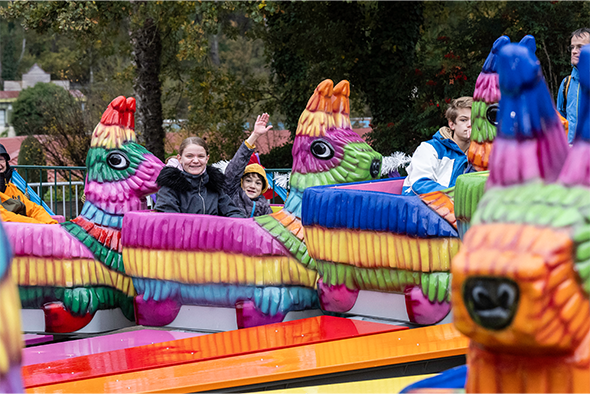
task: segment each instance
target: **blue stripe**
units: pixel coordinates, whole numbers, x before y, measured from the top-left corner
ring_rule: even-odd
[[[328,228],[342,228],[360,230],[369,230],[387,232],[423,238],[436,237],[458,237],[458,233],[454,227],[427,206],[416,196],[404,196],[381,192],[345,189],[329,186],[319,186],[306,189],[303,196],[302,222],[304,226],[312,226],[316,225]]]

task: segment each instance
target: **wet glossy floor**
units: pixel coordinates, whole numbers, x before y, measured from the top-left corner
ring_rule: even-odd
[[[289,322],[207,335],[153,330],[143,330],[54,344],[37,346],[25,349],[24,384],[28,392],[180,392],[203,391],[251,385],[376,367],[465,354],[468,341],[449,324],[408,330],[404,327],[328,316],[321,316]]]

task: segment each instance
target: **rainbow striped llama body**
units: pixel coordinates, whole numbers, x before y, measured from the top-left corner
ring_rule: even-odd
[[[124,213],[141,208],[141,200],[158,189],[155,182],[163,163],[137,143],[134,131],[135,99],[119,97],[110,103],[93,133],[87,159],[86,200],[80,215],[71,221],[57,225],[45,225],[18,223],[6,223],[5,228],[15,255],[11,274],[18,285],[23,309],[42,309],[45,313],[45,332],[72,332],[82,328],[90,322],[97,311],[120,308],[127,319],[133,321],[133,297],[135,293],[131,279],[126,275],[121,256],[120,234]]]
[[[294,166],[290,181],[290,191],[284,209],[274,214],[250,219],[238,219],[201,215],[135,212],[126,215],[122,236],[124,263],[138,293],[136,300],[136,313],[139,324],[160,326],[172,323],[183,305],[192,306],[235,308],[237,327],[246,327],[282,321],[289,312],[317,308],[318,300],[316,290],[317,274],[315,262],[308,254],[300,219],[301,199],[304,189],[311,186],[372,179],[380,175],[381,155],[375,152],[350,128],[349,113],[349,84],[344,80],[334,88],[332,81],[326,80],[317,87],[300,119],[293,149]],[[207,316],[194,316],[191,324],[199,325],[199,320],[206,320]]]

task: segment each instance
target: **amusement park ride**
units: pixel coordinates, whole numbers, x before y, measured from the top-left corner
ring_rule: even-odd
[[[515,45],[506,36],[497,39],[476,83],[472,113],[472,141],[467,158],[477,171],[459,177],[455,188],[419,196],[400,196],[402,179],[380,179],[382,157],[352,131],[349,118],[349,83],[326,80],[318,85],[300,118],[294,143],[290,191],[282,211],[250,219],[141,211],[141,200],[157,190],[155,180],[164,164],[134,141],[134,99],[119,97],[110,104],[94,132],[87,160],[86,202],[80,216],[59,226],[4,222],[0,239],[0,392],[156,392],[247,391],[332,384],[332,391],[314,388],[314,392],[346,392],[338,383],[362,380],[365,392],[376,379],[391,378],[379,390],[394,392],[415,381],[406,391],[439,390],[477,392],[589,392],[590,380],[590,46],[583,49],[578,66],[581,72],[580,115],[574,145],[570,148],[536,60],[534,38],[528,36]],[[21,348],[23,332],[50,335],[101,335]],[[104,333],[136,324],[160,329],[127,329],[111,335]],[[468,364],[419,382],[424,376],[464,364]]]

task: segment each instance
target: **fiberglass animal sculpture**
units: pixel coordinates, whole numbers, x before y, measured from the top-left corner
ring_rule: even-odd
[[[103,311],[112,318],[95,319],[97,331],[116,328],[120,324],[127,324],[120,316],[119,309],[129,321],[133,321],[133,298],[135,291],[130,277],[126,275],[121,254],[121,229],[124,213],[141,208],[141,201],[148,195],[157,191],[156,178],[164,164],[135,141],[134,125],[135,99],[120,96],[111,102],[92,134],[91,146],[87,156],[87,171],[85,191],[86,199],[80,215],[71,221],[56,225],[47,225],[20,223],[5,223],[5,229],[15,255],[12,268],[12,276],[18,285],[23,309],[25,330],[60,333],[77,331],[88,325],[98,311]],[[38,322],[36,311],[44,311],[44,324]]]
[[[300,218],[302,193],[305,189],[312,186],[372,179],[380,175],[381,155],[373,151],[350,127],[349,112],[349,83],[343,80],[334,88],[332,80],[324,80],[315,90],[300,118],[293,147],[294,162],[290,182],[290,192],[282,210],[274,214],[248,219],[228,218],[206,215],[134,212],[125,216],[122,234],[123,256],[126,272],[132,276],[137,295],[135,305],[138,324],[156,326],[166,325],[200,327],[212,318],[205,313],[221,313],[236,310],[235,320],[222,327],[250,327],[282,321],[289,312],[317,308],[317,274],[315,262],[308,254]],[[187,313],[180,313],[182,307],[186,311],[196,307],[205,309],[190,314],[188,321],[182,319]]]
[[[534,53],[521,46],[510,44],[501,49],[498,65],[502,95],[498,117],[498,134],[490,160],[490,175],[485,193],[477,208],[471,228],[466,234],[463,247],[453,262],[452,300],[457,328],[472,339],[468,354],[466,392],[590,392],[590,56],[590,46],[583,48],[579,62],[581,91],[580,100],[580,118],[573,147],[569,151],[564,131],[543,79],[540,65]]]
[[[5,393],[20,392],[24,392],[21,375],[22,345],[22,337],[20,313],[20,302],[18,296],[18,290],[12,279],[10,269],[12,253],[2,225],[0,223],[0,392]]]
[[[462,215],[456,220],[452,188],[415,197],[399,196],[399,180],[386,180],[342,187],[326,187],[309,189],[305,194],[303,218],[311,256],[316,260],[321,277],[319,284],[321,305],[324,310],[335,312],[345,312],[389,318],[420,324],[433,324],[442,320],[449,312],[449,271],[451,259],[459,251],[459,236],[467,225]],[[469,156],[470,163],[478,170],[485,170],[494,137],[496,133],[495,118],[500,94],[496,69],[496,58],[499,50],[510,41],[504,36],[496,40],[476,83],[472,110],[473,128]]]
[[[500,100],[500,93],[497,70],[497,58],[499,50],[511,41],[507,36],[502,36],[495,41],[491,50],[487,58],[477,79],[473,97],[472,116],[472,126],[471,141],[467,155],[469,161],[476,171],[487,171],[489,158],[492,148],[492,143],[496,135],[498,103]]]
[[[478,77],[474,94],[474,101],[472,109],[472,127],[471,142],[468,153],[469,163],[479,172],[464,174],[457,179],[453,197],[454,203],[454,212],[460,237],[462,238],[469,228],[472,217],[479,201],[483,195],[487,179],[489,175],[488,164],[497,130],[497,116],[501,94],[497,69],[499,51],[510,42],[509,37],[503,36],[495,41],[493,47],[484,64],[482,71]],[[527,48],[534,53],[536,49],[536,43],[534,37],[527,34],[518,44]],[[430,205],[430,200],[435,200],[434,196],[425,195],[421,198]]]
[[[511,41],[505,36],[501,36],[495,41],[489,54],[476,81],[471,114],[471,122],[472,126],[471,141],[467,154],[469,163],[477,173],[464,174],[458,177],[455,188],[419,195],[423,202],[436,212],[443,216],[456,227],[461,239],[467,230],[474,210],[483,193],[483,187],[487,178],[488,161],[496,134],[498,103],[500,99],[500,91],[497,70],[497,58],[499,50]],[[519,44],[526,45],[534,44],[534,37],[526,36]],[[454,205],[456,198],[468,203]]]

